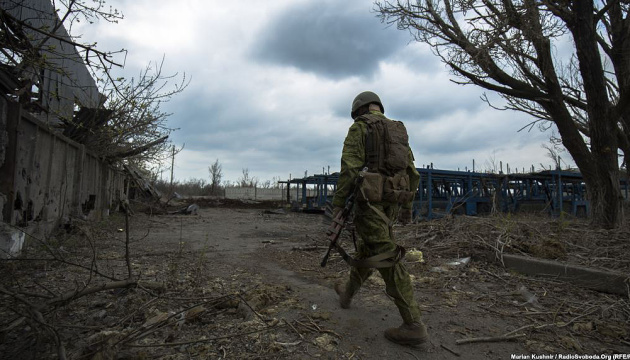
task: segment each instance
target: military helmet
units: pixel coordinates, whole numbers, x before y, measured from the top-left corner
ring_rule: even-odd
[[[373,92],[369,91],[365,91],[357,95],[353,101],[352,106],[351,117],[355,119],[357,110],[363,106],[368,104],[375,103],[379,105],[383,114],[384,112],[384,108],[380,99],[378,95]]]

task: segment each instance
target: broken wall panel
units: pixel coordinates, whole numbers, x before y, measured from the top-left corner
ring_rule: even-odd
[[[108,215],[111,207],[124,197],[124,174],[115,167],[85,149],[84,145],[75,142],[55,132],[42,122],[24,111],[16,104],[4,104],[9,106],[0,106],[4,110],[1,116],[8,121],[4,127],[9,136],[7,141],[3,141],[0,145],[7,156],[0,165],[0,191],[3,219],[0,235],[4,249],[12,249],[15,244],[13,233],[17,231],[39,236],[46,234],[58,224],[68,221],[71,216],[83,218],[98,219]],[[4,253],[0,248],[0,257]]]
[[[31,78],[38,85],[40,93],[38,94],[41,104],[47,111],[42,112],[36,116],[43,121],[50,124],[59,124],[61,119],[72,119],[75,103],[85,107],[96,108],[103,102],[103,96],[99,92],[96,84],[84,62],[84,58],[71,43],[72,39],[64,26],[56,26],[60,20],[53,3],[49,1],[35,0],[0,0],[0,8],[11,16],[21,21],[27,21],[31,26],[44,32],[56,29],[53,37],[28,28],[23,29],[28,40],[37,47],[42,56],[46,58],[47,66],[41,68],[32,66],[24,68],[22,76]]]

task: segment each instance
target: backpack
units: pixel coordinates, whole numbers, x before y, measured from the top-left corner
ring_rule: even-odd
[[[361,188],[362,195],[357,198],[364,201],[383,201],[403,203],[409,200],[414,195],[410,190],[409,176],[405,173],[409,162],[409,150],[408,135],[404,124],[399,121],[390,120],[381,115],[367,114],[358,117],[356,121],[364,121],[367,125],[367,131],[365,153],[367,172],[362,174],[364,178]]]

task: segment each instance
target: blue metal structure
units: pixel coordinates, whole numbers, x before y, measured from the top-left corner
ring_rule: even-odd
[[[456,214],[475,215],[495,211],[510,212],[522,210],[545,210],[556,217],[563,212],[579,216],[587,216],[590,212],[585,183],[579,172],[564,170],[550,170],[528,173],[499,174],[435,169],[431,167],[417,169],[421,177],[414,203],[414,215],[428,220],[448,214]],[[295,199],[301,198],[302,207],[308,210],[322,210],[333,196],[340,173],[314,175],[280,182],[287,184],[287,198],[290,202],[291,184],[295,184]],[[620,180],[621,190],[626,199],[630,199],[628,178]],[[309,185],[315,193],[309,196],[307,192]]]
[[[580,172],[561,170],[552,170],[530,173],[498,174],[441,170],[429,168],[417,168],[422,177],[414,205],[415,213],[423,218],[432,219],[448,213],[456,213],[470,215],[489,212],[493,210],[507,212],[526,208],[542,210],[546,209],[551,214],[556,216],[563,212],[586,217],[590,210],[586,195],[586,187]],[[628,200],[628,179],[621,179],[620,184],[623,193]]]
[[[334,194],[339,176],[339,172],[331,174],[318,174],[302,178],[297,178],[285,181],[280,181],[280,183],[287,184],[287,196],[288,202],[291,202],[291,184],[295,184],[295,199],[301,199],[301,204],[308,210],[318,210],[322,209],[326,206],[326,202]],[[315,193],[314,195],[309,196],[307,190],[310,184]]]

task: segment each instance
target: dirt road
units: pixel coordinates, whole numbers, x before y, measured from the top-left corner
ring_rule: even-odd
[[[627,296],[606,294],[572,286],[555,279],[521,276],[475,258],[463,265],[449,265],[453,260],[465,258],[492,247],[529,256],[553,258],[629,273],[630,230],[600,231],[577,219],[523,218],[501,214],[491,217],[455,217],[394,228],[398,244],[423,252],[424,263],[409,254],[405,259],[432,340],[423,348],[409,348],[390,343],[382,336],[385,329],[402,323],[378,273],[372,276],[353,300],[351,309],[340,309],[332,285],[346,279],[349,267],[335,254],[324,269],[319,266],[325,250],[325,216],[278,210],[275,205],[214,202],[202,205],[197,215],[146,214],[138,208],[130,220],[130,258],[125,258],[125,217],[117,213],[98,225],[79,221],[45,242],[33,242],[21,259],[0,263],[0,358],[59,359],[58,353],[65,352],[70,359],[439,359],[536,359],[546,355],[559,359],[602,358],[601,354],[630,354],[630,302]],[[59,296],[96,288],[102,290],[53,303]],[[140,279],[139,286],[107,286],[128,278]],[[344,248],[353,249],[347,233]]]
[[[154,254],[186,254],[191,262],[203,261],[208,272],[199,276],[224,279],[228,282],[254,282],[280,290],[271,293],[259,313],[306,326],[282,334],[278,353],[268,353],[262,357],[295,358],[430,359],[512,359],[511,355],[552,354],[595,354],[630,353],[627,299],[574,288],[559,282],[521,277],[489,264],[472,262],[465,266],[452,268],[441,266],[449,260],[440,256],[451,254],[461,257],[469,256],[465,247],[440,252],[438,243],[433,254],[427,240],[419,242],[418,229],[413,227],[397,228],[405,247],[417,247],[424,251],[425,263],[407,262],[416,286],[416,294],[431,336],[430,344],[420,349],[398,346],[387,341],[383,336],[383,329],[400,325],[400,318],[394,305],[384,292],[384,284],[378,273],[374,275],[353,301],[351,309],[342,310],[331,285],[346,278],[348,268],[339,257],[334,257],[325,269],[318,266],[325,249],[313,249],[324,244],[325,219],[323,215],[253,209],[218,208],[202,208],[197,216],[176,216],[138,217],[134,220],[135,236],[139,238],[148,226],[150,230],[144,259]],[[502,336],[520,328],[515,339],[457,345],[459,339]],[[613,317],[597,310],[585,315],[578,311],[586,305],[605,308],[606,304],[619,305]]]

